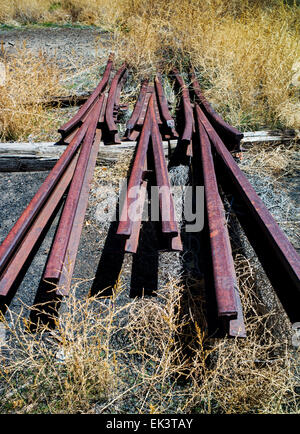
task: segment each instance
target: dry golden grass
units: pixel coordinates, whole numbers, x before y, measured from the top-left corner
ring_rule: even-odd
[[[62,93],[61,79],[63,78],[63,70],[59,68],[53,59],[50,60],[45,54],[41,53],[35,56],[23,46],[17,49],[16,53],[8,58],[4,55],[3,63],[5,64],[6,78],[5,83],[0,88],[0,140],[10,140],[25,139],[30,134],[39,134],[45,131],[50,132],[58,127],[56,116],[40,101],[46,100],[48,96],[58,95]]]
[[[299,86],[292,85],[292,80],[296,73],[294,69],[300,54],[299,35],[299,8],[290,8],[278,2],[274,7],[265,5],[260,2],[222,2],[215,0],[205,4],[194,1],[173,2],[150,2],[144,11],[128,17],[124,24],[126,30],[120,31],[118,44],[121,54],[125,52],[130,63],[144,72],[148,70],[151,65],[156,67],[162,63],[166,69],[175,64],[185,71],[191,62],[198,71],[198,76],[208,98],[230,123],[243,128],[284,125],[294,127],[300,126]]]
[[[300,149],[299,144],[292,142],[291,143],[281,144],[261,144],[258,146],[252,146],[246,151],[245,156],[246,160],[242,170],[249,174],[255,174],[259,173],[261,177],[268,176],[273,176],[273,182],[280,180],[280,178],[296,175],[299,170],[299,156]]]
[[[167,70],[175,64],[187,72],[190,62],[195,66],[201,83],[208,98],[219,112],[232,124],[244,129],[256,129],[267,126],[272,127],[286,126],[296,128],[300,126],[299,85],[299,64],[300,48],[299,28],[300,8],[295,3],[281,0],[266,1],[250,0],[231,1],[213,0],[202,2],[195,0],[183,0],[179,2],[168,0],[121,0],[114,2],[107,0],[63,0],[59,2],[47,0],[33,1],[24,0],[12,2],[1,0],[0,21],[9,23],[11,19],[22,23],[35,22],[76,22],[101,26],[111,31],[112,48],[123,61],[124,57],[133,68],[139,71],[139,75],[150,75],[158,66]]]
[[[180,283],[174,280],[160,290],[157,299],[149,298],[127,301],[122,286],[122,274],[111,299],[92,298],[79,301],[75,294],[75,287],[61,310],[60,319],[54,332],[41,328],[39,333],[31,334],[19,318],[12,315],[4,322],[7,332],[7,340],[2,349],[1,362],[1,413],[74,413],[78,412],[127,413],[300,413],[299,382],[299,354],[290,352],[289,338],[278,336],[277,328],[281,320],[274,312],[267,312],[261,304],[255,292],[255,278],[248,262],[243,256],[237,256],[236,266],[247,325],[248,336],[245,340],[231,339],[213,339],[207,336],[200,300],[191,297],[185,288],[185,297]]]

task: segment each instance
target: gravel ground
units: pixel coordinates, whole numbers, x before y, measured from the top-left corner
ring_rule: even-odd
[[[103,189],[106,185],[101,178],[94,181],[78,254],[74,275],[74,283],[76,283],[78,298],[86,297],[91,288],[93,293],[114,285],[122,268],[122,283],[125,287],[124,302],[129,301],[129,296],[141,292],[144,288],[145,294],[155,292],[167,282],[170,276],[178,277],[182,269],[182,262],[178,253],[161,252],[156,253],[155,242],[151,229],[146,225],[142,239],[142,247],[137,255],[122,254],[122,243],[114,237],[115,225],[108,222],[100,222],[97,218],[97,208],[105,205],[107,199]],[[48,172],[33,172],[31,173],[0,173],[0,191],[2,200],[0,210],[0,243],[4,239],[8,232],[22,212],[46,177]],[[34,301],[36,291],[42,275],[43,269],[59,217],[58,212],[16,293],[10,305],[11,310],[18,313],[21,309],[26,307],[24,316],[28,315],[27,307],[31,306]],[[295,183],[291,183],[291,189],[287,188],[289,184],[284,182],[286,188],[280,191],[270,188],[271,178],[268,184],[268,205],[275,207],[275,216],[278,221],[286,219],[286,208],[297,209],[298,197],[295,193]],[[271,309],[276,303],[273,292],[246,238],[242,234],[240,242],[257,271],[257,277],[260,281],[259,286],[265,304]],[[202,271],[195,266],[197,260],[194,248],[186,244],[184,267],[188,267],[200,280]],[[289,223],[286,231],[295,248],[299,247],[297,240],[297,213],[290,213]],[[259,176],[251,175],[252,183],[262,197],[266,194],[263,188],[265,184]]]
[[[27,48],[36,54],[41,50],[48,55],[53,56],[60,60],[66,65],[71,65],[77,68],[85,64],[91,63],[99,54],[99,48],[107,45],[108,35],[100,29],[79,27],[80,28],[57,27],[53,26],[48,28],[27,26],[13,29],[0,29],[0,41],[8,54],[13,53],[25,43]]]

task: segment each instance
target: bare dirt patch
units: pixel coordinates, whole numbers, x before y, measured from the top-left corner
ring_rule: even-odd
[[[102,44],[107,45],[108,34],[97,28],[88,27],[88,28],[81,27],[77,28],[57,26],[54,25],[48,28],[38,27],[22,27],[14,29],[0,29],[0,40],[3,44],[3,46],[8,53],[13,53],[19,47],[25,44],[28,49],[37,54],[41,50],[47,54],[55,57],[68,64],[72,64],[75,69],[81,66],[83,61],[89,63],[94,61],[99,54],[99,50]]]

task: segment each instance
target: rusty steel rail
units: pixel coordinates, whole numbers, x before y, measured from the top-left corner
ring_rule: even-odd
[[[197,79],[193,70],[190,72],[191,78],[192,89],[196,98],[196,100],[199,104],[202,110],[224,143],[230,151],[240,151],[240,142],[243,137],[243,133],[234,127],[230,125],[217,113],[215,111],[205,97],[201,91],[199,83]]]
[[[180,90],[181,94],[180,96],[183,107],[184,119],[184,126],[182,134],[180,137],[181,140],[190,143],[192,139],[192,135],[194,131],[194,122],[193,111],[190,99],[188,86],[187,86],[175,67],[172,72],[176,80]]]
[[[199,106],[196,106],[196,115],[198,131],[198,139],[200,144],[206,201],[212,258],[215,288],[219,316],[228,316],[237,317],[237,307],[235,295],[235,288],[237,284],[232,255],[228,231],[226,225],[224,208],[219,195],[212,154],[211,147],[207,133],[201,122],[199,115]]]
[[[105,114],[105,118],[108,129],[111,133],[117,133],[118,131],[114,118],[114,110],[116,98],[118,93],[118,89],[119,83],[125,73],[125,72],[127,68],[125,63],[124,63],[117,72],[112,80],[108,96]]]
[[[45,203],[72,159],[79,147],[87,132],[87,125],[83,124],[76,134],[72,141],[51,171],[42,185],[13,227],[3,242],[0,247],[0,274],[14,253],[26,232]]]
[[[107,94],[104,94],[104,97],[102,106],[99,119],[99,124],[101,124],[105,123],[105,114],[107,102],[107,98],[108,98]]]
[[[95,138],[88,163],[81,190],[71,230],[62,269],[57,285],[56,294],[60,296],[65,296],[69,294],[78,250],[88,202],[90,187],[93,176],[101,139],[102,132],[100,129],[96,131]]]
[[[162,83],[162,78],[160,73],[157,73],[154,82],[154,103],[157,122],[160,128],[160,132],[164,140],[177,139],[179,136],[175,128],[175,123],[173,118],[169,110],[168,103],[164,91]]]
[[[159,200],[161,227],[162,233],[170,237],[167,248],[170,250],[182,250],[182,245],[179,232],[175,218],[173,199],[170,189],[170,185],[161,137],[155,107],[155,95],[152,89],[148,102],[148,106],[145,115],[145,119],[139,141],[138,140],[137,150],[129,180],[126,196],[126,200],[121,211],[121,216],[116,234],[127,237],[125,245],[125,251],[135,253],[137,250],[141,225],[142,214],[146,191],[148,182],[145,178],[149,172],[147,162],[147,154],[149,147],[149,142],[151,139],[155,173],[157,186],[163,189],[159,194]],[[134,212],[135,221],[131,219],[128,212],[129,208]],[[166,217],[166,211],[169,211]]]
[[[300,320],[300,312],[298,307],[300,306],[300,258],[296,251],[276,222],[239,167],[203,112],[199,106],[198,111],[200,120],[204,127],[209,137],[217,156],[217,166],[223,188],[233,194],[233,208],[268,277],[292,323]]]
[[[89,113],[92,108],[94,104],[100,96],[103,91],[106,87],[108,83],[111,71],[113,64],[113,59],[114,55],[110,54],[102,79],[96,88],[83,106],[79,110],[74,117],[61,127],[57,130],[62,134],[63,137],[68,135],[77,125],[82,123],[82,118]]]
[[[165,139],[175,139],[179,137],[179,136],[175,128],[175,123],[168,106],[168,102],[165,95],[162,83],[162,78],[160,73],[157,73],[154,82],[156,97],[158,102],[158,106],[163,122],[162,134]]]
[[[146,79],[142,81],[140,90],[138,98],[135,104],[135,106],[130,118],[127,123],[127,130],[125,134],[126,137],[130,135],[130,130],[132,130],[136,124],[140,116],[142,109],[144,105],[145,97],[147,92],[149,81],[150,80]]]
[[[178,228],[175,219],[175,215],[173,199],[171,192],[169,178],[163,150],[161,134],[160,134],[155,112],[154,101],[154,95],[151,95],[149,102],[149,107],[151,119],[151,136],[154,159],[157,186],[163,189],[163,193],[159,192],[159,199],[162,224],[162,233],[169,234],[172,236],[178,236]],[[166,211],[167,211],[167,215],[165,216]]]
[[[118,83],[116,92],[115,97],[115,99],[113,111],[113,119],[115,123],[119,123],[118,116],[120,110],[125,111],[129,108],[128,107],[127,105],[121,105],[120,103],[121,91],[127,78],[128,73],[127,69],[126,69]],[[121,144],[121,142],[118,131],[114,133],[112,133],[112,144]]]
[[[129,109],[127,104],[120,104],[121,96],[121,92],[124,85],[127,79],[128,74],[128,70],[126,69],[124,73],[118,83],[115,97],[115,101],[113,113],[115,118],[117,118],[118,113],[120,109],[125,110]]]
[[[145,164],[146,162],[148,146],[151,132],[151,118],[149,109],[148,109],[145,117],[145,121],[141,133],[137,146],[137,150],[130,176],[126,196],[126,200],[124,204],[121,212],[121,216],[118,227],[117,232],[118,235],[122,235],[128,237],[132,234],[133,221],[130,218],[128,211],[129,208],[136,199],[136,194],[134,194],[137,189],[139,189],[142,182]]]
[[[129,237],[126,241],[125,246],[125,251],[129,253],[136,253],[137,251],[140,233],[142,221],[143,212],[147,189],[148,182],[146,179],[142,179],[140,187],[139,196],[137,205],[136,209],[137,213],[137,219],[133,222],[132,227],[131,235]],[[147,162],[145,158],[145,160],[143,169],[143,173],[147,173]]]
[[[175,124],[169,110],[167,100],[165,96],[162,84],[162,80],[161,75],[160,73],[157,73],[154,83],[156,92],[156,95],[159,102],[159,106],[160,108],[161,114],[168,127],[172,129],[173,128],[175,127]]]
[[[87,168],[96,131],[100,115],[101,109],[103,102],[104,96],[103,94],[94,106],[88,123],[88,127],[86,135],[84,139],[72,181],[64,207],[48,260],[44,274],[44,280],[57,282],[61,273],[65,257],[71,231],[84,179]]]
[[[133,140],[137,140],[140,134],[141,129],[143,125],[150,97],[153,95],[154,101],[154,107],[156,120],[159,126],[160,132],[164,140],[176,139],[179,136],[176,130],[174,121],[169,111],[168,104],[164,93],[160,75],[158,74],[155,79],[154,86],[149,84],[149,80],[144,80],[142,83],[139,96],[130,119],[127,124],[127,128],[124,139]]]
[[[200,119],[199,106],[195,106],[195,115],[197,122],[197,133],[201,151],[201,155],[206,201],[212,260],[215,290],[218,312],[218,317],[229,317],[230,321],[230,335],[237,335],[244,338],[246,334],[238,288],[228,231],[226,223],[224,208],[219,194],[210,142],[206,131]]]
[[[50,218],[60,202],[72,179],[76,164],[78,155],[76,154],[59,181],[54,188],[43,208],[39,212],[34,222],[22,240],[20,245],[4,271],[1,275],[0,280],[0,296],[6,296],[17,278],[29,255],[32,251],[45,228]]]
[[[237,307],[237,318],[235,319],[230,318],[228,322],[228,328],[227,332],[230,337],[240,337],[242,338],[247,336],[245,323],[244,320],[243,307],[242,305],[238,287],[236,287],[235,290],[236,299]]]

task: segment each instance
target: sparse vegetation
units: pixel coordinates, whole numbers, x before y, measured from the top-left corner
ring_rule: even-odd
[[[182,307],[182,288],[178,281],[172,281],[161,290],[158,299],[147,298],[128,302],[124,300],[121,278],[110,299],[88,299],[80,302],[74,293],[66,300],[56,331],[51,333],[45,329],[36,335],[29,333],[27,324],[12,315],[6,323],[8,338],[1,355],[1,412],[17,413],[76,413],[81,412],[126,413],[290,413],[299,412],[298,373],[297,355],[288,351],[290,341],[275,334],[279,319],[275,312],[266,312],[255,294],[251,268],[245,258],[240,257],[236,260],[244,308],[247,313],[248,336],[246,340],[210,339],[203,327],[202,304],[200,299],[187,293]],[[193,319],[189,316],[188,311],[193,311]]]
[[[299,25],[300,9],[296,2],[279,0],[267,1],[231,1],[211,0],[207,2],[200,2],[196,0],[166,1],[121,0],[113,3],[108,0],[63,0],[59,2],[45,0],[27,1],[12,1],[1,0],[0,22],[10,24],[49,23],[80,23],[86,25],[97,25],[111,33],[111,47],[117,54],[120,60],[126,59],[134,70],[140,75],[151,74],[157,66],[167,71],[174,63],[184,71],[188,71],[190,63],[195,66],[202,86],[208,98],[219,112],[232,124],[244,130],[268,127],[299,127],[299,60],[300,50]],[[13,92],[15,86],[9,81],[6,86],[12,103],[17,106],[21,98],[28,99],[26,94],[36,83],[33,75],[33,84],[28,83],[31,75],[27,74],[26,86],[22,86],[20,96]],[[51,87],[61,73],[52,65],[50,73],[43,77],[44,86]],[[15,120],[14,137],[24,137],[25,132]],[[25,61],[22,70],[24,75],[27,68],[34,69],[34,65],[30,65]],[[16,79],[24,81],[21,73]],[[7,133],[3,130],[2,136],[7,138]],[[8,99],[1,103],[5,108]],[[6,129],[7,119],[4,123]]]
[[[4,60],[6,80],[3,86],[1,86],[0,99],[0,140],[14,140],[23,139],[30,134],[42,134],[46,131],[48,134],[52,129],[56,130],[59,125],[56,118],[55,113],[51,112],[43,103],[50,95],[58,95],[62,93],[62,87],[60,83],[63,78],[63,70],[58,68],[54,60],[48,58],[42,52],[38,55],[34,56],[25,47],[19,47],[15,55],[9,57],[8,60],[4,55]]]

